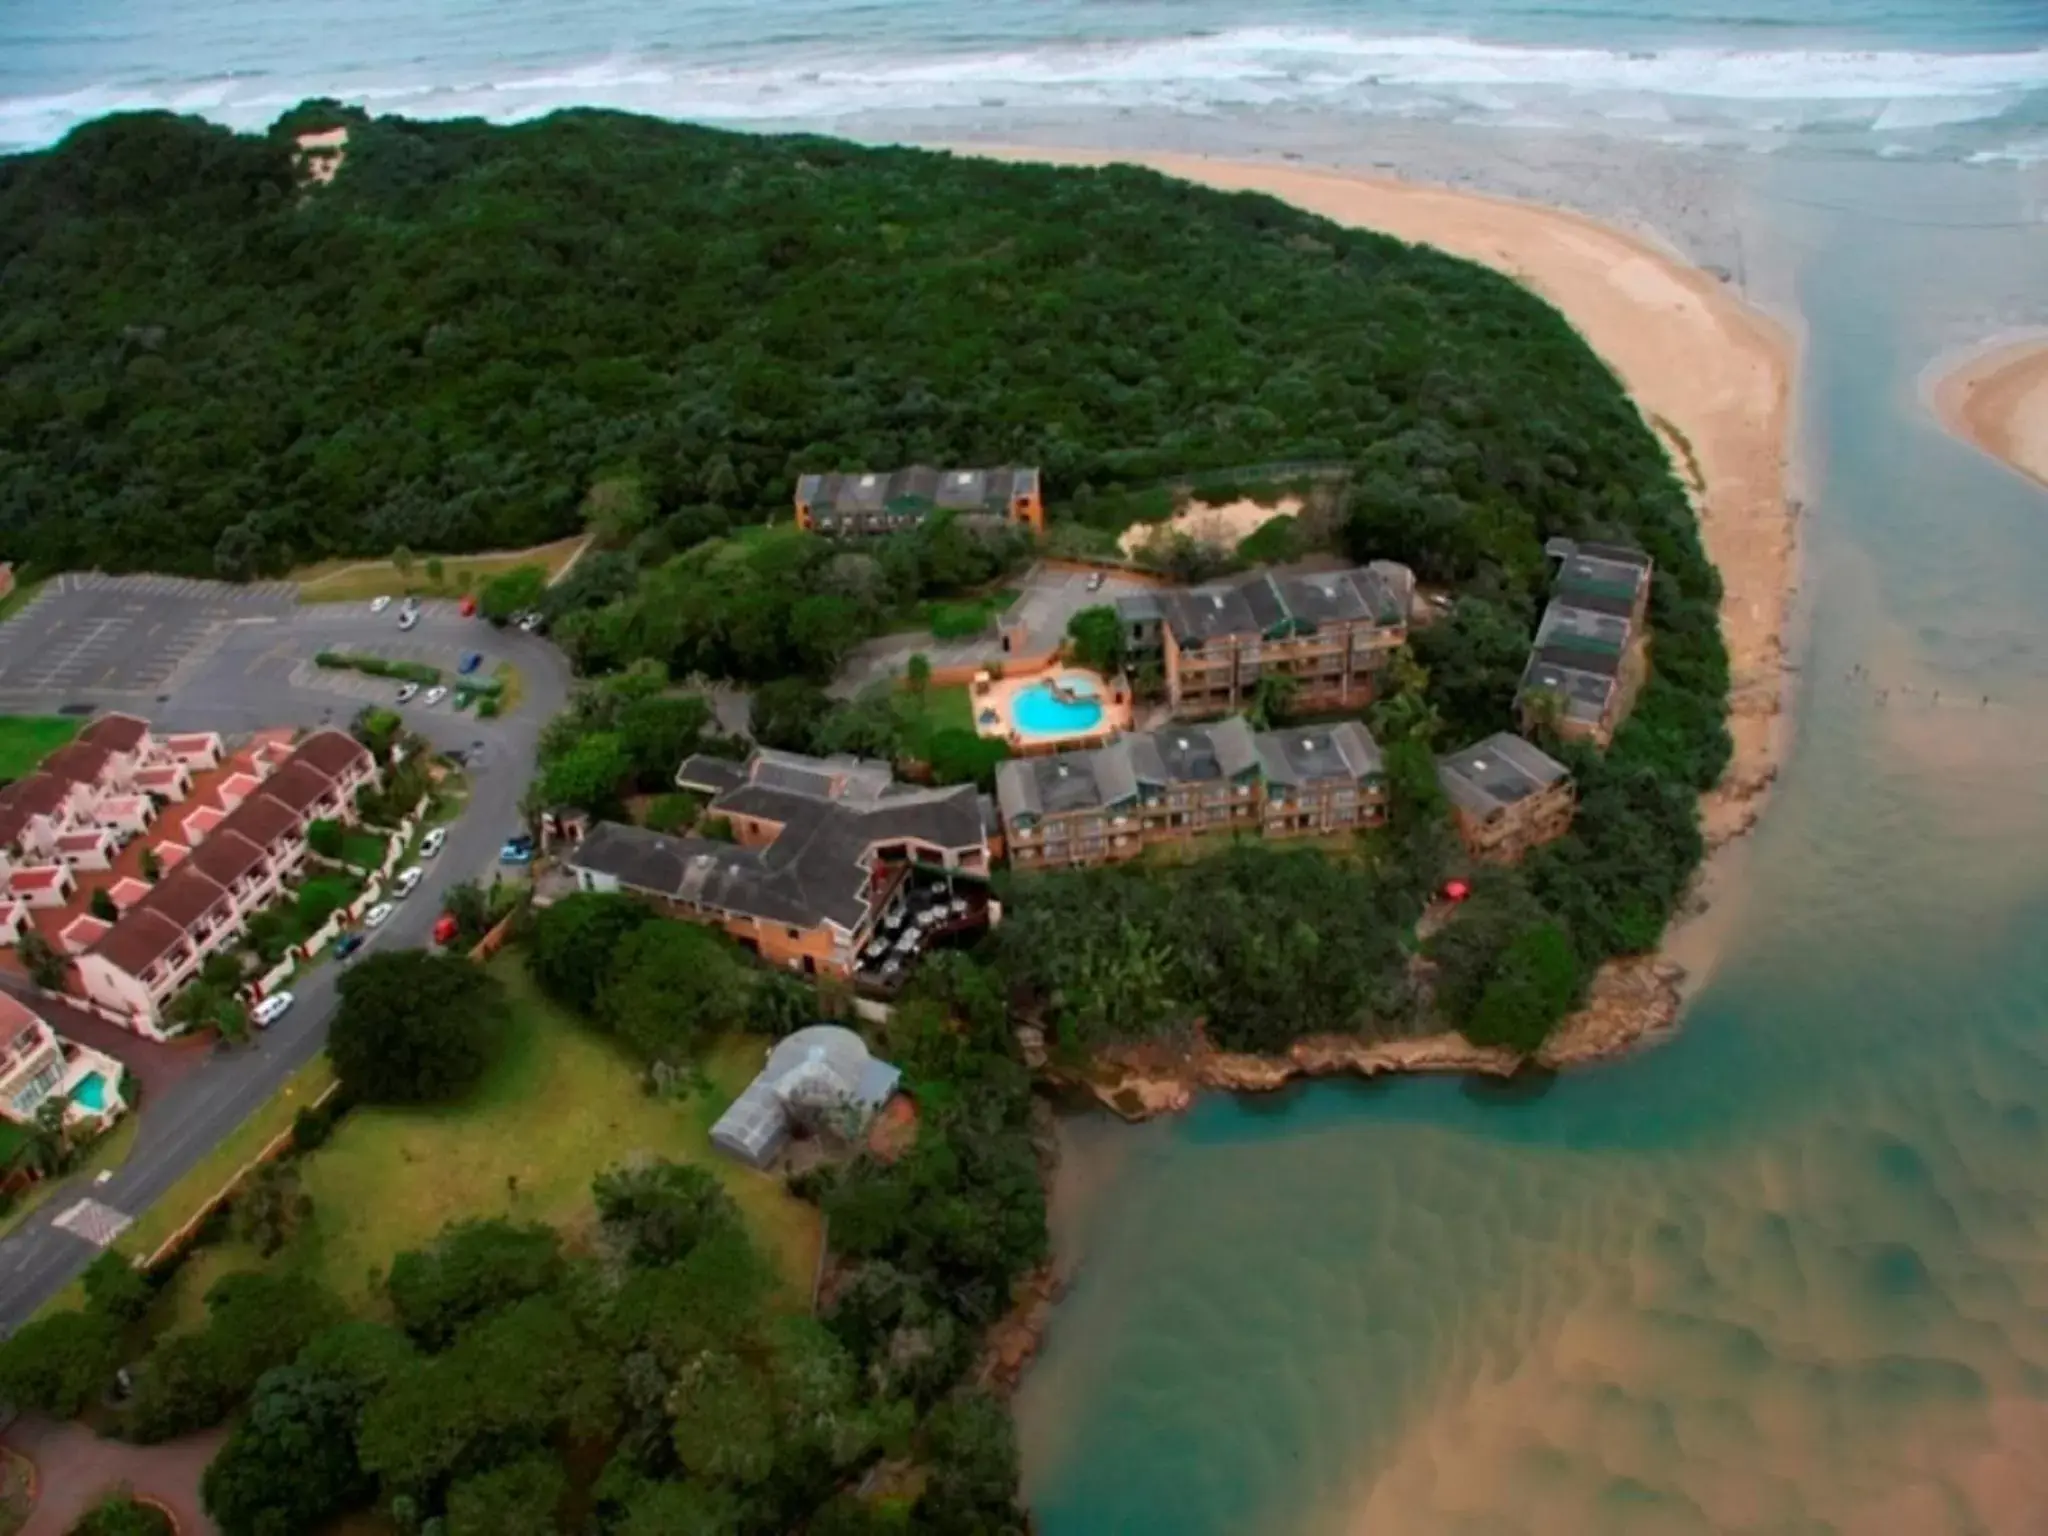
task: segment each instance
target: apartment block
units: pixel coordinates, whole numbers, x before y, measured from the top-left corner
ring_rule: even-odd
[[[1310,712],[1351,709],[1370,702],[1393,652],[1405,643],[1414,589],[1413,572],[1390,561],[1344,571],[1299,575],[1264,572],[1190,588],[1138,593],[1116,599],[1127,648],[1136,657],[1158,656],[1164,672],[1169,704],[1176,716],[1226,715],[1249,705],[1263,678],[1280,676],[1293,684],[1292,708]]]
[[[1037,468],[940,469],[914,466],[894,471],[809,474],[800,477],[795,495],[795,516],[798,526],[829,537],[859,537],[885,535],[915,527],[942,510],[997,519],[1042,533],[1045,516]]]
[[[1254,734],[1241,717],[1204,725],[1176,724],[1152,733],[1128,735],[1096,750],[1005,761],[997,769],[997,796],[1007,857],[1016,868],[1087,866],[1135,858],[1148,846],[1223,834],[1288,836],[1343,832],[1376,825],[1384,818],[1383,763],[1377,746],[1360,723]]]
[[[1654,567],[1645,554],[1619,546],[1559,539],[1548,542],[1545,553],[1560,562],[1552,597],[1543,614],[1516,699],[1517,719],[1525,733],[1547,724],[1565,738],[1588,740],[1604,747],[1626,717],[1648,671],[1648,603]]]
[[[1493,862],[1511,863],[1569,830],[1575,807],[1575,791],[1569,768],[1527,741],[1504,731],[1438,760],[1438,779],[1450,803],[1461,840],[1473,855]]]

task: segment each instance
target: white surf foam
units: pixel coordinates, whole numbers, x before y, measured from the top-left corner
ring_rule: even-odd
[[[1283,107],[1504,121],[1596,119],[1692,129],[1705,124],[1792,132],[1809,123],[1861,126],[1881,132],[1954,125],[1997,116],[2022,94],[2048,90],[2048,51],[1960,54],[1903,51],[1676,48],[1637,53],[1593,49],[1513,47],[1438,36],[1377,37],[1346,31],[1256,27],[1200,36],[912,56],[811,47],[779,48],[742,63],[697,65],[625,54],[467,82],[206,78],[129,93],[101,90],[0,102],[0,143],[48,142],[76,123],[117,107],[196,110],[239,127],[255,127],[303,95],[329,94],[415,115],[524,118],[572,105],[608,106],[715,122],[825,123],[866,112],[1061,107],[1183,111]]]

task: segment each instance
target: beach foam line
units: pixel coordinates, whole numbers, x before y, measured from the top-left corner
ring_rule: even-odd
[[[2048,94],[2048,48],[2006,52],[1678,47],[1644,50],[1516,46],[1438,35],[1381,35],[1340,29],[1245,27],[1208,34],[1107,41],[1064,41],[1003,48],[862,51],[840,39],[786,39],[728,63],[693,63],[629,50],[592,58],[567,58],[485,79],[408,81],[228,74],[106,84],[63,93],[0,99],[0,142],[18,147],[51,142],[77,123],[112,110],[192,110],[242,129],[265,126],[280,107],[318,94],[427,117],[470,115],[514,121],[571,106],[600,106],[717,123],[826,121],[867,112],[1070,107],[1196,111],[1288,107],[1374,114],[1525,117],[1532,112],[1621,121],[1707,120],[1790,132],[1807,125],[1858,126],[1881,133],[1921,130],[1998,117],[2036,93]]]

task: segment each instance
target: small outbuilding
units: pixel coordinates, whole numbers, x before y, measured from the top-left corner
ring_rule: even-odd
[[[857,1033],[840,1026],[820,1023],[797,1031],[776,1044],[764,1067],[713,1126],[709,1135],[715,1147],[757,1170],[771,1165],[793,1134],[831,1133],[851,1143],[859,1139],[876,1113],[898,1090],[900,1070],[873,1057]]]

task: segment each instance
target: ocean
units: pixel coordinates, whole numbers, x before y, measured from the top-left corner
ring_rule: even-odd
[[[796,0],[774,5],[444,0],[12,0],[0,10],[0,147],[32,148],[116,107],[168,107],[254,128],[303,96],[332,93],[382,111],[517,119],[576,103],[879,139],[1121,145],[1368,166],[1570,204],[1647,230],[1726,272],[1802,337],[1797,453],[1804,510],[1792,747],[1763,824],[1738,851],[1714,899],[1719,958],[1672,1041],[1626,1060],[1510,1088],[1448,1080],[1315,1084],[1266,1099],[1204,1098],[1188,1116],[1133,1129],[1093,1116],[1069,1122],[1055,1233],[1075,1279],[1018,1401],[1027,1494],[1047,1536],[1558,1533],[2011,1533],[2048,1529],[2048,655],[2048,495],[1943,434],[1919,401],[1919,378],[1946,351],[2048,316],[2048,11],[2039,0],[1608,0],[1222,4],[1217,0]]]
[[[2048,155],[2048,12],[2038,0],[1447,0],[1424,7],[1384,0],[1272,0],[1253,7],[1222,0],[879,0],[594,0],[295,0],[12,0],[0,10],[0,151],[48,144],[79,122],[118,108],[162,107],[256,128],[305,96],[330,95],[406,115],[520,119],[568,105],[600,105],[744,127],[861,129],[873,117],[923,136],[1007,114],[1181,113],[1228,118],[1307,110],[1367,122],[1445,122],[1532,130],[1613,128],[1664,142],[1768,149],[1801,142],[1880,153],[2036,161]]]

